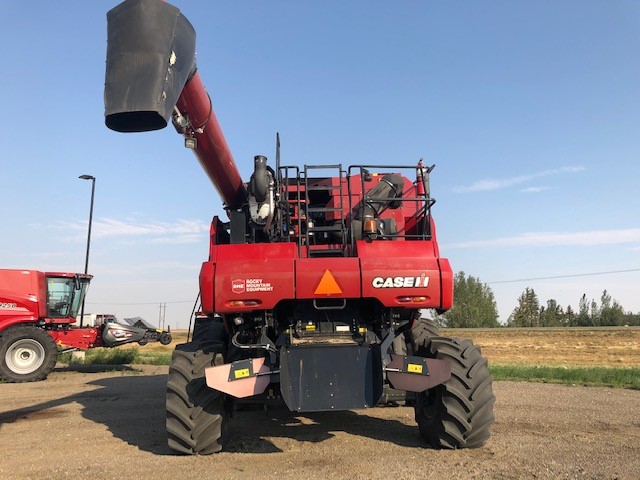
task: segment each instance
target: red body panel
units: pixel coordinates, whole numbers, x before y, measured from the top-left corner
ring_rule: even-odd
[[[215,266],[215,282],[214,291],[216,312],[223,313],[261,309],[271,309],[282,299],[289,299],[294,298],[294,259],[297,254],[296,245],[292,243],[278,243],[274,244],[223,245],[217,246],[217,262]],[[242,307],[234,306],[229,303],[241,300],[258,301],[257,305]]]
[[[39,318],[44,318],[46,314],[46,288],[45,273],[32,270],[11,270],[1,269],[0,274],[0,331],[14,324],[21,323],[37,322]]]
[[[272,309],[280,300],[331,298],[376,298],[386,307],[429,308],[447,309],[451,307],[453,292],[453,274],[448,261],[435,256],[435,240],[427,241],[395,241],[357,242],[357,257],[335,258],[299,258],[295,243],[231,245],[216,245],[212,257],[216,260],[203,263],[200,278],[200,286],[203,312],[224,313]],[[328,292],[316,293],[326,271],[331,273],[333,285],[338,286]],[[246,306],[233,303],[241,300],[258,302]]]
[[[201,268],[199,279],[200,289],[201,305],[202,311],[209,312],[214,312],[215,308],[214,304],[215,300],[214,291],[215,263],[211,261],[207,262],[204,262]]]
[[[245,201],[246,191],[238,170],[212,106],[210,99],[205,90],[198,72],[192,78],[185,86],[178,100],[177,105],[182,114],[188,116],[195,129],[194,135],[197,140],[197,146],[194,152],[200,163],[224,202],[232,207],[237,207]]]
[[[417,308],[439,308],[441,296],[441,282],[439,264],[433,253],[433,241],[375,242],[368,243],[363,241],[358,241],[357,246],[362,272],[362,297],[377,298],[384,306],[401,306]],[[425,297],[423,301],[413,301],[414,298]],[[413,299],[407,301],[407,296]]]
[[[439,260],[441,274],[442,296],[440,308],[446,310],[452,308],[453,304],[454,282],[454,277],[453,272],[448,260],[449,259],[441,258]]]
[[[361,294],[361,285],[360,268],[358,258],[298,258],[295,263],[296,267],[296,298],[301,299],[324,298],[359,298]],[[329,293],[315,293],[326,271],[329,271],[333,280],[329,279]]]
[[[95,328],[70,328],[72,329],[56,330],[48,330],[48,332],[54,339],[58,345],[76,348],[84,350],[86,349],[105,346],[101,335],[101,331]]]

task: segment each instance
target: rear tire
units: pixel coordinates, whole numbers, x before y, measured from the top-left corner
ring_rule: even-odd
[[[418,349],[428,346],[431,338],[440,336],[438,325],[433,320],[425,318],[418,318],[415,322],[412,328],[407,332],[412,352],[417,352]]]
[[[487,361],[481,354],[480,348],[468,340],[445,337],[432,337],[421,345],[417,345],[417,355],[432,358],[447,360],[451,365],[452,374],[450,379],[444,383],[417,395],[415,406],[415,417],[421,434],[433,448],[441,449],[474,448],[483,446],[490,435],[490,429],[495,420],[493,409],[495,398],[492,389],[492,377],[489,372]]]
[[[0,380],[10,383],[32,382],[44,380],[53,369],[57,359],[57,347],[53,338],[42,328],[30,325],[12,328],[3,333],[0,339]]]
[[[218,391],[207,386],[204,376],[205,368],[224,363],[226,333],[221,323],[209,321],[196,325],[193,342],[177,345],[173,353],[167,384],[166,409],[166,424],[169,448],[181,454],[211,454],[221,451],[226,439],[226,428],[225,395]]]

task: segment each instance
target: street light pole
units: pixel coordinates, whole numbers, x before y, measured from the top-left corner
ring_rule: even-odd
[[[94,204],[95,182],[95,177],[88,175],[82,175],[78,178],[86,180],[91,180],[92,184],[90,206],[90,211],[88,229],[87,243],[85,261],[85,266],[84,273],[87,274],[88,272],[88,266],[90,249],[90,245],[92,224],[93,208]],[[84,297],[81,309],[80,324],[81,328],[83,326],[84,314],[85,302],[84,304]]]

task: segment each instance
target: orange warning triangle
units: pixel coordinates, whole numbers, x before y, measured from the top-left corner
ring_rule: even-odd
[[[341,294],[342,292],[334,277],[329,270],[325,270],[325,271],[314,293],[315,295],[328,294]]]

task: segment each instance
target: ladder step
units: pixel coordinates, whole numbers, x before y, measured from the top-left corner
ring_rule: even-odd
[[[342,211],[342,208],[338,207],[308,207],[307,210],[308,213],[313,213],[332,212],[338,212]]]
[[[326,191],[341,190],[341,186],[337,185],[339,186],[308,186],[308,191]]]
[[[309,248],[308,253],[310,257],[315,256],[319,257],[332,256],[344,256],[346,251],[342,248],[336,248],[314,249]]]
[[[314,227],[309,227],[308,230],[310,232],[339,232],[343,230],[343,226],[341,224],[337,224],[337,225],[326,226]]]
[[[316,256],[327,255],[340,255],[344,256],[345,251],[344,247],[337,246],[333,246],[328,248],[318,248],[323,246],[321,245],[309,245],[309,256],[318,255]]]
[[[305,170],[309,170],[330,169],[341,169],[341,164],[334,164],[332,165],[305,165]]]

